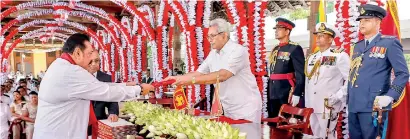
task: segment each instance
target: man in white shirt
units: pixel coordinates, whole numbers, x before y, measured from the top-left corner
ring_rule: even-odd
[[[120,101],[134,98],[139,95],[141,91],[146,92],[153,90],[153,86],[146,84],[142,84],[136,87],[135,82],[127,83],[106,83],[98,81],[95,77],[86,70],[92,59],[91,55],[95,50],[91,45],[89,37],[87,35],[76,33],[69,37],[66,41],[63,47],[63,54],[50,65],[42,81],[38,98],[38,108],[34,131],[34,139],[83,139],[87,137],[87,128],[89,122],[93,125],[97,124],[96,118],[92,110],[92,106],[90,100],[105,101]]]
[[[164,80],[176,79],[175,84],[187,85],[192,84],[215,84],[217,81],[218,76],[221,83],[220,84],[219,95],[223,108],[225,117],[226,116],[233,119],[243,119],[251,121],[255,123],[261,123],[261,109],[262,105],[261,100],[261,96],[254,76],[251,71],[248,50],[247,48],[229,40],[230,24],[223,19],[216,19],[211,21],[208,33],[208,39],[213,49],[205,60],[200,66],[196,72],[192,72],[185,75],[168,77]]]
[[[336,49],[330,48],[335,36],[339,35],[338,30],[331,26],[325,23],[318,23],[316,26],[316,43],[320,50],[310,55],[305,62],[305,72],[306,78],[305,85],[306,97],[305,106],[314,109],[314,113],[310,117],[310,123],[312,130],[314,136],[325,138],[326,136],[330,139],[336,139],[335,129],[337,121],[338,113],[343,109],[346,104],[347,88],[347,83],[349,71],[350,61],[349,55],[343,51],[343,48]],[[329,108],[325,108],[325,99],[329,99],[326,105],[333,108],[331,114]]]

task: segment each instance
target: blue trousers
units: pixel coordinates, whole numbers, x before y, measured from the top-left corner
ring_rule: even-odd
[[[350,139],[375,139],[378,134],[378,127],[376,127],[373,125],[373,121],[374,119],[371,112],[361,112],[355,113],[349,112],[348,115],[348,123],[349,133]],[[385,112],[384,111],[382,120],[383,122],[380,129],[380,133],[382,133],[383,129],[383,125],[387,115],[386,116],[387,112]]]

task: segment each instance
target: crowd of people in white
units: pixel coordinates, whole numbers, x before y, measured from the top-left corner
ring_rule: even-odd
[[[24,138],[31,139],[33,135],[34,128],[34,124],[37,112],[38,98],[39,83],[44,74],[43,70],[38,74],[37,78],[33,78],[33,74],[29,74],[26,76],[17,71],[14,75],[14,73],[7,74],[1,73],[2,80],[0,82],[1,83],[0,114],[1,121],[0,126],[0,139],[6,139],[9,135],[14,139],[20,139]]]

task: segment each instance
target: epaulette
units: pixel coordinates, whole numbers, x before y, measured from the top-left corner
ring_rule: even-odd
[[[299,44],[295,42],[289,41],[289,44],[295,45],[299,45]]]
[[[2,95],[10,98],[10,96],[6,94],[4,94]]]
[[[340,48],[334,49],[329,50],[334,53],[340,53],[345,51],[346,50],[342,47],[338,47]]]
[[[306,57],[307,60],[313,55],[319,52],[320,51],[315,51],[317,52],[314,52],[310,54]]]
[[[382,35],[381,38],[396,38],[396,36],[384,35]]]

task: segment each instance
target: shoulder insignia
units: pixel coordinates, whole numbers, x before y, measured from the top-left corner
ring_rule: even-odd
[[[336,53],[340,53],[345,51],[346,50],[342,47],[338,47],[340,48],[331,49],[331,52]]]
[[[382,35],[381,38],[397,38],[394,36],[386,35]]]
[[[310,57],[319,52],[320,51],[315,51],[317,52],[314,52],[310,54],[306,57],[306,59],[307,61]]]
[[[289,41],[289,44],[295,45],[299,45],[299,44],[295,42]]]

